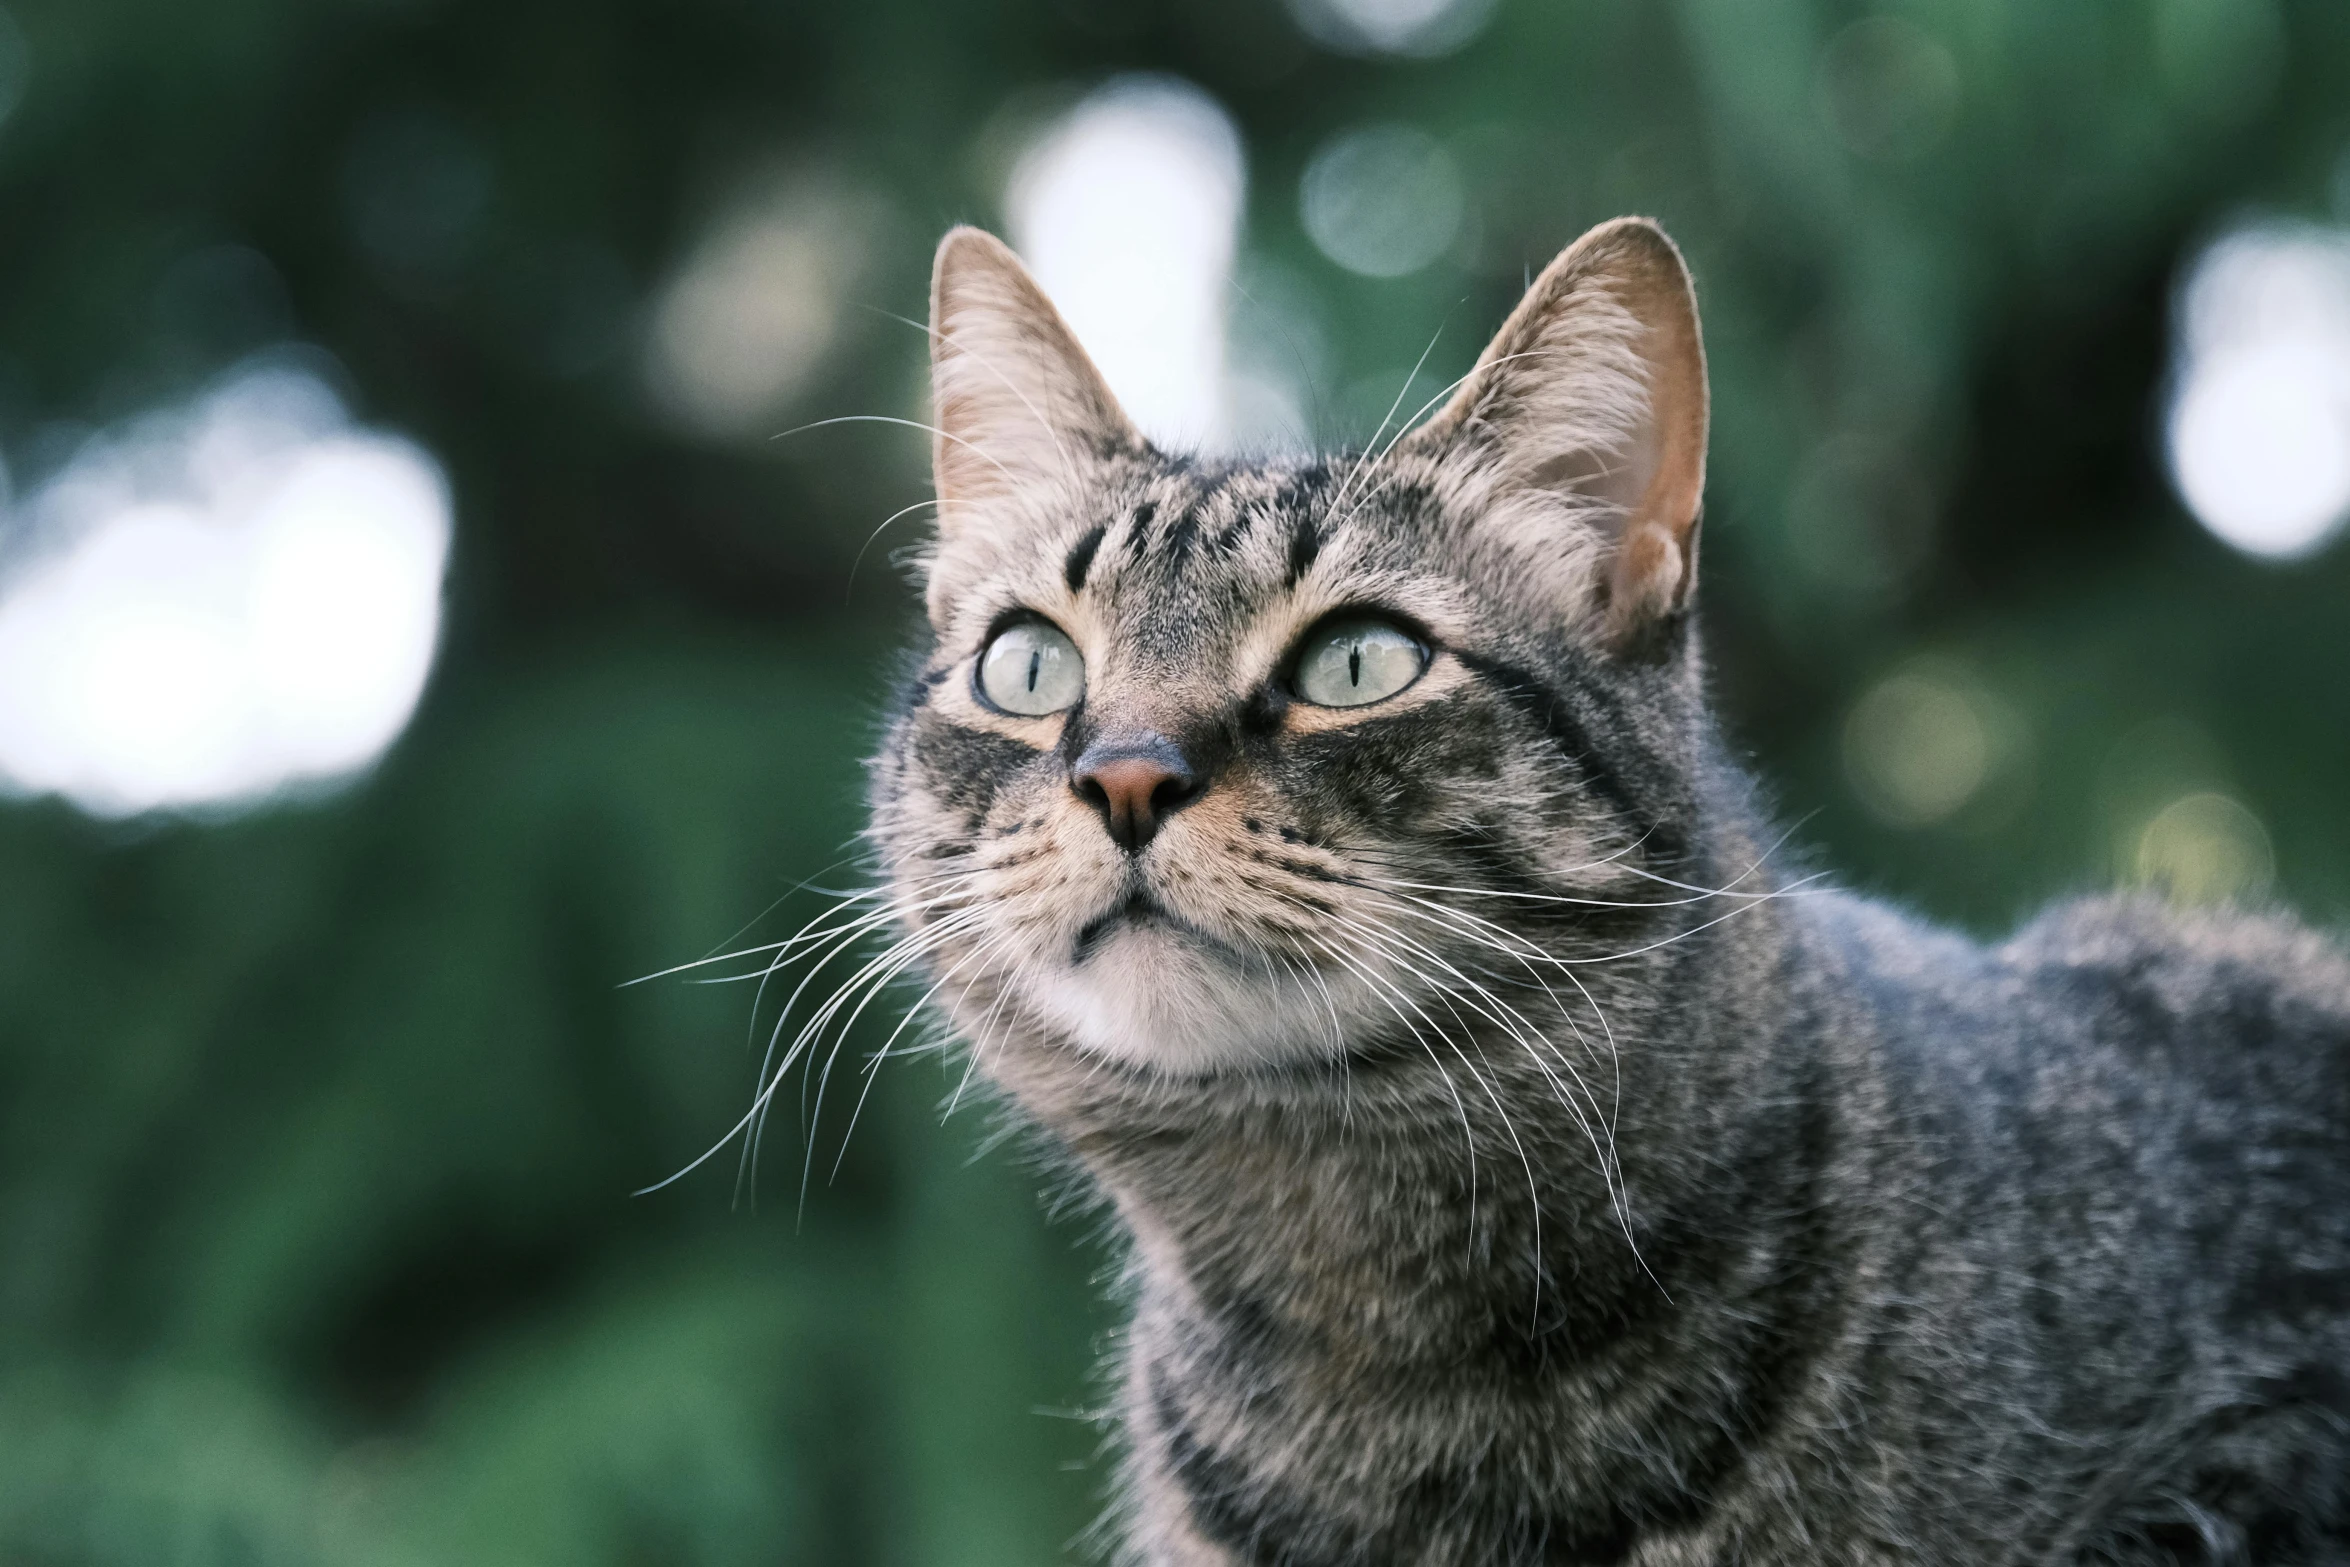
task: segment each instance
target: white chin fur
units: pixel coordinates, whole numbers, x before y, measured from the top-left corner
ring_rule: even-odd
[[[1270,960],[1243,971],[1231,960],[1199,949],[1191,938],[1159,928],[1118,931],[1096,948],[1083,963],[1035,977],[1025,987],[1029,1003],[1089,1053],[1171,1075],[1201,1076],[1250,1067],[1335,1059],[1362,999],[1352,978],[1325,976],[1319,982],[1301,969]]]

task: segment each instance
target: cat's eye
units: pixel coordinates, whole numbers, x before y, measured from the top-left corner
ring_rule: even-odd
[[[1067,636],[1049,623],[1033,620],[1017,622],[1000,632],[981,655],[977,676],[980,693],[989,704],[1010,714],[1042,717],[1074,706],[1083,695],[1085,682],[1082,656]]]
[[[1348,617],[1316,628],[1301,649],[1292,683],[1297,695],[1307,702],[1326,707],[1359,707],[1391,697],[1412,684],[1426,668],[1429,653],[1420,641],[1389,622],[1369,617]]]

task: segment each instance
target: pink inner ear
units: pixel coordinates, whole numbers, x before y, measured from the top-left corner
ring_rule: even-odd
[[[1625,639],[1647,618],[1669,613],[1684,603],[1694,583],[1693,535],[1702,500],[1708,427],[1708,393],[1702,343],[1689,276],[1671,241],[1651,225],[1627,220],[1595,231],[1569,253],[1593,245],[1595,274],[1605,279],[1604,292],[1644,325],[1635,349],[1646,372],[1642,414],[1628,442],[1601,456],[1586,492],[1604,496],[1621,507],[1617,554],[1609,573],[1608,617],[1613,635]],[[1612,244],[1593,244],[1603,234]]]
[[[1630,529],[1621,544],[1610,577],[1607,613],[1611,632],[1620,638],[1629,634],[1642,622],[1673,610],[1681,599],[1689,576],[1682,540],[1661,525],[1643,524]]]

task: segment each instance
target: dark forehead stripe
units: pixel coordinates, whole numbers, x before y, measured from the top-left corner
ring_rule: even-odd
[[[1317,558],[1323,541],[1319,521],[1310,509],[1300,508],[1292,514],[1284,587],[1295,587]]]
[[[1148,544],[1151,525],[1158,512],[1158,502],[1145,500],[1134,508],[1123,541],[1123,550],[1127,560],[1139,560]]]
[[[1218,555],[1229,556],[1236,551],[1244,534],[1271,513],[1270,507],[1262,503],[1236,507],[1210,542],[1209,548]]]
[[[1255,493],[1235,498],[1208,547],[1219,555],[1228,557],[1236,554],[1251,535],[1280,534],[1289,528],[1293,517],[1314,513],[1327,490],[1327,470],[1318,462],[1300,470],[1263,475]]]
[[[1179,570],[1199,540],[1202,524],[1223,499],[1229,474],[1194,475],[1197,487],[1187,500],[1171,501],[1165,509],[1164,521],[1155,531],[1149,526],[1162,509],[1151,502],[1137,508],[1131,533],[1125,543],[1126,558],[1138,565],[1154,555],[1161,570],[1168,572]]]
[[[1204,498],[1181,510],[1171,518],[1164,532],[1161,553],[1169,569],[1180,568],[1198,538],[1202,513],[1209,504],[1209,498]]]
[[[1287,510],[1312,512],[1322,508],[1333,487],[1331,471],[1326,463],[1317,461],[1287,474],[1275,499],[1278,505]]]
[[[1076,592],[1082,589],[1095,557],[1107,531],[1107,524],[1096,524],[1082,535],[1069,552],[1065,566],[1065,579],[1071,592]]]

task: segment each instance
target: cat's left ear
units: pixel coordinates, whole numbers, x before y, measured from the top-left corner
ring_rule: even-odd
[[[1058,489],[1106,452],[1143,449],[1143,442],[1066,323],[1012,250],[995,237],[975,228],[957,227],[942,239],[934,264],[931,315],[933,466],[943,535],[967,526],[967,514],[1020,504]]]
[[[1524,521],[1597,529],[1602,557],[1589,590],[1609,641],[1623,647],[1686,606],[1693,588],[1708,427],[1707,379],[1694,293],[1688,271],[1674,243],[1649,219],[1627,218],[1600,225],[1569,247],[1537,278],[1448,404],[1400,446],[1437,460],[1457,474],[1480,508],[1500,510],[1514,500]]]

